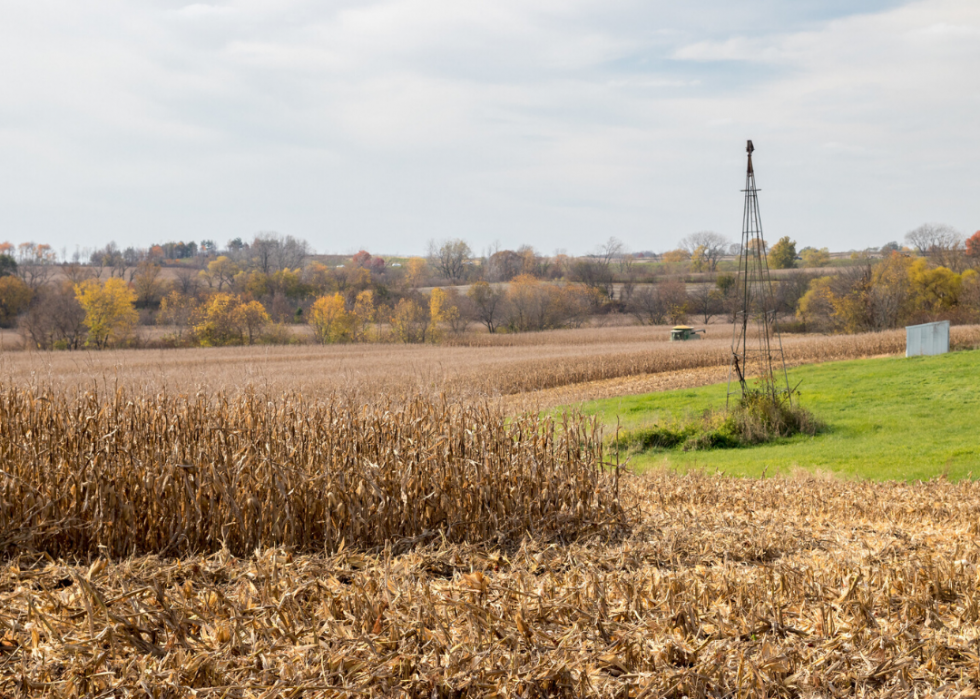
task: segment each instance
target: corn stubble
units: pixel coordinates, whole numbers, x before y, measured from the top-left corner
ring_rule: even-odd
[[[704,697],[823,696],[975,696],[980,661],[978,638],[980,555],[976,546],[980,484],[938,481],[916,485],[845,482],[809,476],[758,481],[656,473],[621,482],[635,521],[631,533],[595,536],[565,545],[529,536],[517,547],[436,542],[397,553],[390,548],[309,556],[268,548],[238,559],[228,551],[180,560],[145,557],[75,566],[26,554],[7,563],[0,581],[0,693],[45,696],[401,696],[405,697],[512,696]]]

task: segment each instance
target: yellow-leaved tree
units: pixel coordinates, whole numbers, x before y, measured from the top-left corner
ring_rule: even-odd
[[[211,296],[195,311],[193,331],[196,341],[203,346],[215,346],[239,344],[252,344],[264,327],[270,323],[270,319],[263,306],[258,301],[246,301],[235,295],[220,292]]]
[[[136,296],[123,279],[114,277],[109,279],[103,284],[94,279],[87,280],[74,287],[76,298],[85,312],[84,324],[88,329],[88,338],[86,344],[92,344],[101,349],[129,335],[137,324],[139,316],[134,306]]]
[[[442,324],[451,324],[459,317],[459,310],[456,306],[451,304],[448,294],[442,288],[434,288],[430,296],[429,302],[430,310],[430,319],[428,335],[428,340],[432,342],[437,342],[442,338]]]
[[[357,294],[353,311],[352,336],[355,341],[366,341],[368,338],[368,333],[371,323],[374,321],[376,313],[373,294],[372,290],[364,290]]]
[[[312,306],[309,313],[309,323],[318,342],[328,344],[351,341],[352,337],[352,329],[354,322],[354,316],[347,311],[344,296],[339,293],[320,297]]]
[[[425,308],[422,304],[411,298],[402,298],[393,310],[391,318],[391,326],[393,335],[398,341],[408,343],[416,343],[425,342],[429,323],[429,318]]]

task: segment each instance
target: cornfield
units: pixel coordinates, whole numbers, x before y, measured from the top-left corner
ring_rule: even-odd
[[[0,374],[10,387],[49,387],[74,391],[97,388],[106,393],[119,384],[139,393],[221,391],[233,395],[249,387],[268,394],[298,393],[326,401],[340,396],[373,403],[381,399],[401,399],[423,394],[434,398],[444,394],[451,400],[470,401],[608,380],[727,367],[730,361],[731,327],[711,327],[711,340],[676,343],[666,342],[666,328],[636,327],[589,328],[514,335],[513,344],[476,347],[365,345],[209,348],[173,350],[122,350],[98,352],[0,352]],[[903,353],[905,346],[904,330],[856,335],[783,337],[787,359],[791,364],[822,362]],[[959,326],[952,328],[951,343],[954,348],[980,347],[980,326]]]
[[[151,556],[79,566],[28,553],[6,564],[0,575],[0,693],[40,696],[407,697],[701,697],[914,696],[975,697],[980,678],[980,552],[977,547],[980,483],[891,483],[845,482],[807,475],[763,480],[655,473],[621,482],[633,523],[631,533],[600,532],[566,545],[529,537],[518,545],[430,543],[403,552],[342,550],[326,557],[265,548],[239,558],[227,552],[175,560]]]
[[[395,542],[504,540],[509,537],[569,535],[619,517],[614,478],[603,469],[601,439],[595,424],[579,419],[558,424],[531,415],[508,422],[492,408],[435,403],[418,398],[396,408],[377,405],[359,408],[332,403],[311,402],[295,395],[271,400],[254,393],[225,396],[132,395],[122,390],[106,396],[93,392],[78,394],[0,389],[0,552],[36,551],[55,556],[187,555],[224,549],[241,556],[259,547],[281,546],[296,551],[335,551],[345,546],[367,548]]]

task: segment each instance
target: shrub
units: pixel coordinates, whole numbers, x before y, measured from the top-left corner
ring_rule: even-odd
[[[621,432],[613,442],[614,447],[635,452],[657,449],[672,449],[680,447],[684,451],[744,447],[789,437],[798,434],[814,435],[825,427],[810,412],[801,406],[793,404],[790,395],[778,393],[775,402],[765,389],[749,390],[729,411],[706,411],[700,415],[682,421]]]

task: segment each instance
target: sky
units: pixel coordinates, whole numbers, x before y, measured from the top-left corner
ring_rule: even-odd
[[[233,0],[208,4],[150,0],[0,0],[0,240],[44,242],[69,253],[114,241],[123,248],[173,240],[227,240],[269,230],[306,239],[320,253],[416,254],[430,241],[462,237],[475,251],[531,245],[543,253],[585,254],[613,236],[633,250],[667,251],[688,233],[709,229],[738,240],[742,217],[746,139],[752,139],[765,238],[789,236],[802,246],[847,250],[883,245],[925,222],[947,223],[967,235],[980,228],[980,3],[975,0],[710,0],[685,2],[653,0]]]

